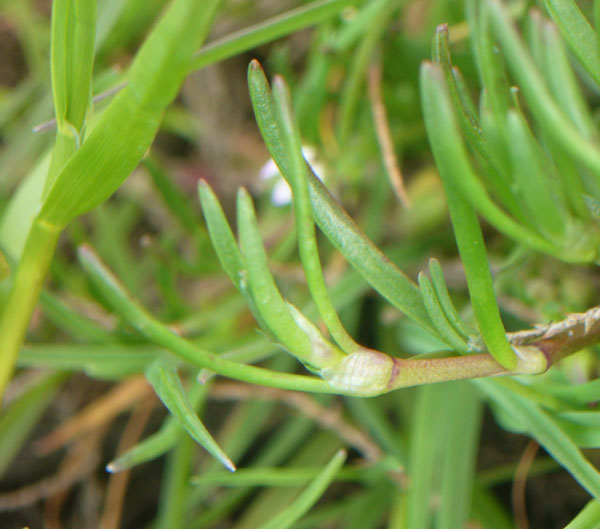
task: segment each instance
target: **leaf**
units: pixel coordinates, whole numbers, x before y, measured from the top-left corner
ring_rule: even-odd
[[[459,314],[452,300],[448,291],[441,266],[437,260],[433,258],[429,260],[429,269],[433,285],[439,302],[449,322],[460,335],[467,339],[475,335],[474,331],[466,326]]]
[[[419,286],[420,286],[424,302],[429,314],[431,320],[438,331],[440,338],[455,350],[463,354],[467,352],[467,347],[465,342],[450,324],[439,301],[434,288],[430,280],[421,272],[418,277]]]
[[[317,0],[310,3],[288,11],[259,23],[216,40],[203,47],[200,51],[195,54],[191,64],[190,70],[196,70],[234,56],[305,28],[326,21],[347,7],[356,4],[359,0]]]
[[[459,186],[458,181],[465,181],[465,175],[462,170],[467,161],[453,151],[456,146],[456,138],[450,138],[448,134],[457,135],[453,115],[440,71],[433,65],[424,64],[421,70],[421,82],[425,124],[446,193],[451,218],[461,259],[464,265],[471,302],[481,335],[490,354],[507,369],[514,369],[517,365],[517,358],[506,337],[495,295],[484,242],[475,212],[463,194],[465,187]],[[473,179],[474,188],[478,183]]]
[[[591,500],[584,508],[564,529],[600,529],[600,503],[596,500]]]
[[[555,22],[573,54],[577,57],[588,73],[594,80],[600,86],[600,43],[598,36],[581,11],[574,0],[544,0],[544,4],[548,12]]]
[[[479,380],[475,382],[490,399],[525,432],[529,434],[589,492],[595,498],[600,498],[600,474],[584,456],[578,448],[547,412],[534,402],[518,393],[518,383],[514,381]]]
[[[331,393],[338,392],[326,382],[317,378],[278,372],[228,360],[203,349],[176,334],[172,330],[153,318],[140,306],[135,302],[113,274],[101,261],[89,246],[82,246],[77,250],[80,263],[95,285],[116,313],[123,317],[126,321],[152,342],[170,351],[180,358],[197,367],[206,368],[219,374],[252,383],[269,386],[295,390]]]
[[[319,227],[350,263],[380,294],[396,307],[421,325],[435,334],[422,300],[418,287],[391,262],[362,232],[315,175],[310,170],[307,175],[314,218]],[[283,176],[289,180],[289,163],[283,146],[281,134],[275,118],[273,103],[267,80],[258,61],[251,61],[248,72],[248,80],[251,98],[257,122],[266,145]]]
[[[72,219],[88,211],[105,200],[118,188],[137,165],[155,136],[165,107],[174,99],[185,76],[193,53],[207,34],[213,16],[220,1],[214,0],[200,3],[188,0],[174,0],[165,14],[145,41],[132,63],[128,76],[128,84],[112,101],[82,145],[60,170],[45,199],[37,221],[64,227]]]
[[[235,471],[235,465],[220,448],[197,416],[184,391],[176,370],[172,364],[158,359],[150,365],[146,372],[146,377],[160,399],[179,423],[188,433],[194,439],[225,466],[230,471]]]
[[[302,147],[299,130],[292,110],[290,94],[283,78],[277,77],[274,82],[273,94],[276,117],[289,164],[289,175],[294,207],[296,232],[302,265],[312,297],[329,331],[334,339],[347,354],[358,350],[359,346],[351,337],[343,326],[331,301],[324,278],[320,262],[307,180],[307,166],[302,154]]]
[[[540,73],[531,56],[517,32],[505,9],[498,0],[485,0],[491,14],[491,25],[501,44],[509,66],[517,80],[530,108],[531,112],[551,137],[565,149],[575,159],[590,169],[596,181],[600,181],[600,152],[595,144],[582,136],[553,100]]]
[[[48,405],[52,403],[54,395],[66,377],[65,373],[53,373],[47,375],[43,375],[39,382],[28,389],[20,396],[2,409],[0,416],[0,474],[2,476],[20,450],[38,422]]]
[[[268,268],[267,256],[261,239],[251,199],[247,192],[242,188],[238,193],[238,228],[241,248],[247,268],[247,281],[259,312],[273,335],[294,355],[309,366],[319,371],[325,368],[334,367],[346,356],[331,344],[320,338],[320,333],[314,328],[315,333],[307,334],[306,327],[301,325],[298,318],[290,312],[288,306],[281,295]]]
[[[267,522],[261,525],[259,529],[286,529],[290,527],[306,513],[317,501],[332,481],[345,462],[347,454],[345,450],[339,450],[319,474],[294,501],[294,502]]]

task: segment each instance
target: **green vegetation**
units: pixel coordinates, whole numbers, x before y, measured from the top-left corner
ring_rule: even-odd
[[[268,2],[226,1],[53,0],[50,14],[32,0],[0,2],[7,24],[6,37],[19,43],[8,59],[25,63],[0,93],[0,401],[1,525],[80,527],[77,512],[85,494],[74,486],[102,467],[102,494],[85,525],[102,527],[202,528],[489,529],[537,527],[600,528],[599,424],[600,318],[597,265],[600,260],[600,2],[468,0],[316,0],[272,8]],[[66,448],[65,460],[45,478],[29,470],[35,458]],[[555,476],[569,476],[568,491],[525,494],[528,474],[541,487],[551,487]],[[274,182],[258,177],[273,163]],[[29,507],[44,499],[42,518]],[[275,193],[288,183],[290,202]],[[125,428],[116,418],[125,411],[130,416]],[[512,485],[512,506],[502,490]],[[62,505],[67,490],[77,501]]]

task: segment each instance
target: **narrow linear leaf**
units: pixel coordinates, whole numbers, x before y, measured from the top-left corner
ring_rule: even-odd
[[[517,422],[522,430],[534,437],[554,459],[567,469],[570,474],[596,499],[600,499],[600,474],[584,456],[575,444],[548,414],[539,405],[515,391],[511,386],[519,383],[512,381],[479,380],[475,382],[511,420]]]
[[[294,501],[293,503],[263,525],[258,529],[286,529],[290,527],[305,514],[317,501],[325,491],[343,465],[346,459],[346,450],[339,450],[320,473]]]
[[[146,377],[158,396],[180,424],[189,434],[193,438],[230,471],[235,471],[235,465],[222,450],[206,429],[196,414],[184,390],[176,370],[170,363],[159,360],[152,363],[146,371]]]
[[[591,500],[584,508],[564,529],[600,529],[600,503],[596,500]]]
[[[319,378],[277,372],[228,360],[203,349],[176,334],[170,329],[154,319],[140,306],[135,302],[113,274],[100,260],[90,247],[83,246],[78,249],[79,260],[83,268],[116,313],[121,316],[144,336],[154,343],[172,352],[177,356],[195,366],[208,369],[222,375],[252,383],[285,389],[331,393],[341,393]]]
[[[448,409],[446,403],[452,400],[452,395],[449,390],[449,384],[434,384],[421,387],[417,390],[410,432],[409,458],[407,462],[407,473],[411,480],[411,484],[406,496],[405,521],[403,526],[412,529],[430,527],[432,518],[431,499],[435,493],[434,476],[439,465],[445,442],[444,433]]]
[[[313,172],[308,171],[308,182],[314,217],[319,227],[350,263],[376,290],[396,307],[428,330],[435,332],[426,311],[417,285],[409,279],[365,236]],[[289,178],[289,163],[284,149],[280,130],[276,123],[274,107],[267,79],[258,61],[251,61],[248,72],[248,80],[251,98],[258,126],[269,151],[284,177]]]
[[[230,226],[226,218],[218,199],[206,181],[200,180],[198,187],[199,196],[209,235],[222,267],[235,287],[243,296],[251,311],[261,328],[272,337],[272,332],[257,307],[246,279],[247,273],[245,263],[237,244]]]
[[[176,443],[183,431],[180,425],[172,414],[164,422],[160,430],[144,439],[128,450],[106,466],[108,472],[119,472],[151,460],[162,455],[171,449]],[[192,386],[189,395],[189,401],[194,412],[198,413],[204,402],[209,386],[210,385],[197,383]]]
[[[600,152],[595,144],[580,134],[567,117],[553,100],[544,81],[531,56],[517,32],[505,9],[498,0],[485,0],[491,14],[491,25],[501,44],[509,66],[517,79],[533,114],[540,123],[556,141],[562,145],[572,156],[590,169],[596,179],[600,181]]]
[[[175,0],[144,43],[135,58],[128,75],[129,83],[115,98],[104,112],[82,146],[61,169],[48,193],[37,220],[61,226],[104,201],[119,187],[136,166],[155,136],[164,108],[174,99],[185,76],[192,54],[206,35],[219,2],[215,0],[200,3],[188,0]]]
[[[152,460],[163,455],[173,447],[182,431],[181,428],[175,420],[170,420],[162,429],[146,438],[106,465],[107,472],[114,473],[120,472],[134,467]]]
[[[440,338],[456,351],[465,354],[468,348],[465,342],[452,326],[446,317],[445,313],[439,301],[434,288],[430,280],[421,272],[418,277],[418,281],[422,294],[424,302],[431,320],[439,333]]]
[[[535,223],[546,237],[550,239],[555,238],[559,241],[563,238],[568,220],[563,207],[552,192],[552,184],[549,173],[550,167],[549,160],[543,159],[544,155],[535,140],[524,119],[517,111],[512,110],[507,113],[507,132],[511,140],[508,144],[513,167],[514,187],[521,196],[529,211]]]
[[[543,43],[544,62],[545,66],[543,70],[556,100],[583,136],[589,138],[597,135],[597,130],[591,118],[591,113],[572,68],[563,42],[554,24],[540,20]]]
[[[571,50],[598,85],[600,85],[600,41],[596,33],[583,14],[574,0],[544,0],[544,4],[548,12],[558,27],[563,37]]]
[[[441,66],[449,92],[459,127],[467,143],[473,151],[479,155],[485,172],[490,174],[488,181],[490,187],[500,199],[506,208],[514,215],[519,215],[519,208],[510,188],[510,180],[504,172],[493,155],[493,151],[486,142],[483,136],[481,126],[476,116],[472,101],[458,70],[452,67],[449,45],[449,36],[447,23],[437,27],[432,46],[432,55],[433,61]],[[479,51],[484,54],[484,49]]]
[[[490,353],[498,362],[508,369],[514,369],[517,365],[517,358],[506,337],[495,295],[484,243],[476,214],[459,190],[456,181],[460,179],[459,165],[454,163],[449,153],[455,147],[449,145],[451,139],[443,134],[449,131],[441,131],[444,122],[453,122],[453,117],[447,95],[443,87],[441,72],[434,66],[425,64],[421,70],[421,80],[423,103],[426,127],[447,197],[452,222],[460,255],[464,265],[473,310],[483,339]]]
[[[337,365],[345,355],[336,348],[330,347],[324,350],[315,343],[290,312],[288,306],[282,297],[268,268],[267,256],[260,235],[251,199],[247,192],[242,187],[238,194],[238,226],[240,241],[240,245],[247,267],[247,280],[258,310],[271,331],[288,350],[302,361],[319,370]],[[320,345],[326,343],[322,341]]]
[[[519,224],[498,207],[490,198],[485,188],[474,172],[455,122],[453,112],[441,73],[437,67],[425,63],[421,69],[421,91],[423,100],[425,120],[429,137],[440,172],[450,178],[468,200],[494,227],[508,236],[530,247],[542,252],[561,255],[562,251],[535,233]]]
[[[326,21],[347,7],[356,4],[359,0],[318,0],[276,16],[215,41],[211,42],[196,53],[191,63],[190,70],[196,70],[234,56],[246,51],[308,27]]]
[[[432,281],[437,297],[444,312],[450,323],[454,328],[463,338],[468,339],[475,335],[474,331],[468,328],[460,316],[450,296],[440,263],[435,259],[430,259],[429,264],[429,269]]]
[[[470,517],[471,498],[475,479],[475,466],[477,457],[482,413],[483,407],[479,393],[473,385],[467,382],[453,384],[451,388],[452,398],[450,410],[451,416],[447,422],[447,428],[444,432],[445,449],[441,481],[441,504],[437,517],[436,529],[453,529],[465,526]]]
[[[331,300],[325,282],[321,266],[315,232],[307,180],[307,166],[302,154],[302,147],[299,130],[293,114],[290,95],[283,78],[277,77],[274,82],[273,92],[276,116],[289,163],[289,174],[293,197],[296,230],[300,255],[303,268],[312,297],[331,335],[345,352],[350,353],[358,350],[359,346],[346,331],[339,318]]]
[[[198,187],[199,197],[210,237],[221,264],[234,286],[243,293],[242,285],[245,266],[242,256],[236,242],[235,238],[223,211],[218,199],[208,184],[205,180],[200,180]]]

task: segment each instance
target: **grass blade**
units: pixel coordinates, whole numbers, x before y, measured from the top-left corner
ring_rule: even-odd
[[[537,404],[518,393],[518,383],[513,381],[503,381],[481,380],[475,382],[490,399],[518,424],[522,430],[535,438],[554,459],[567,469],[570,474],[596,499],[600,499],[600,474],[583,455],[579,449],[550,416]]]
[[[229,471],[235,471],[235,465],[221,449],[197,416],[184,390],[176,370],[172,365],[172,362],[168,363],[158,359],[146,371],[146,377],[160,399],[190,436],[194,439],[225,466]]]
[[[52,401],[55,394],[60,385],[66,377],[66,373],[54,373],[45,376],[37,383],[3,409],[0,415],[0,477],[4,473],[22,447],[45,410]]]
[[[49,191],[38,217],[40,221],[61,226],[104,201],[117,189],[137,165],[156,134],[164,108],[174,99],[186,74],[191,56],[206,35],[219,2],[215,0],[199,3],[187,0],[175,0],[141,47],[132,64],[128,75],[129,83],[115,98],[104,112],[80,149],[69,160],[61,170]]]
[[[260,529],[286,529],[290,527],[306,513],[317,501],[327,488],[343,465],[346,459],[346,454],[345,450],[339,450],[325,467],[319,474],[296,499],[292,504],[279,513],[273,518],[264,524],[260,526]]]
[[[584,508],[564,529],[600,529],[600,503],[596,500],[591,500]]]
[[[358,0],[318,0],[306,5],[289,11],[210,43],[197,52],[192,61],[190,70],[196,70],[239,54],[243,52],[313,25],[323,22],[341,11],[345,8],[358,2]]]

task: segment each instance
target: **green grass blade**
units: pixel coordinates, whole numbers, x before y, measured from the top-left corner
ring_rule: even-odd
[[[431,320],[439,333],[440,338],[456,351],[465,354],[468,349],[465,342],[449,322],[443,309],[439,301],[435,290],[430,280],[421,272],[418,277],[418,282],[420,287],[424,302]]]
[[[519,425],[521,429],[533,437],[558,462],[596,499],[600,499],[600,473],[584,456],[579,449],[547,412],[542,409],[539,405],[515,391],[515,386],[519,383],[512,381],[503,381],[481,380],[475,382],[490,399],[506,414]]]
[[[53,398],[60,385],[66,377],[66,373],[53,373],[42,377],[40,381],[4,408],[0,416],[0,477],[5,472],[23,446],[26,440],[40,419],[46,408],[53,402]]]
[[[310,170],[307,177],[315,221],[328,238],[365,279],[393,305],[427,329],[435,333],[424,306],[418,287],[409,279],[365,236],[315,175]],[[284,177],[289,174],[289,164],[282,141],[281,133],[276,123],[273,103],[268,82],[258,61],[252,61],[248,71],[248,80],[251,98],[257,122],[266,145]]]
[[[66,371],[83,371],[89,376],[102,379],[117,380],[144,370],[146,366],[162,353],[157,347],[113,344],[107,345],[79,345],[75,344],[61,345],[47,345],[26,345],[20,349],[17,366],[24,367],[50,368]]]
[[[596,33],[574,0],[544,0],[544,4],[548,12],[558,27],[562,36],[567,43],[570,49],[598,85],[600,85],[600,41]]]
[[[84,121],[91,99],[91,88],[94,51],[96,12],[96,0],[57,0],[52,6],[51,68],[54,103],[58,130],[66,134],[80,134]]]
[[[483,339],[489,351],[500,364],[509,369],[514,369],[517,365],[517,358],[506,337],[495,295],[484,243],[478,221],[474,211],[458,188],[457,181],[464,177],[464,172],[460,170],[463,160],[453,160],[454,141],[448,135],[449,131],[443,130],[449,123],[452,130],[453,116],[443,84],[441,72],[432,65],[425,64],[421,71],[421,84],[426,127],[444,186],[447,198],[458,247],[464,266],[473,310]]]
[[[222,450],[206,429],[196,414],[184,390],[176,370],[171,363],[159,360],[149,366],[145,373],[149,382],[153,387],[157,395],[189,435],[194,439],[225,466],[229,471],[235,471],[235,465]]]
[[[61,169],[78,148],[83,140],[84,124],[86,115],[91,103],[91,88],[94,59],[94,50],[96,7],[96,1],[58,0],[52,7],[51,64],[51,78],[57,128],[57,132],[48,172],[43,188],[45,195],[54,183]]]
[[[136,166],[155,136],[164,108],[174,99],[185,76],[193,53],[207,33],[219,2],[215,0],[200,3],[188,0],[175,0],[141,47],[133,62],[128,75],[129,83],[112,101],[75,155],[71,157],[61,170],[49,191],[38,217],[41,221],[61,226],[104,201],[119,187]]]
[[[357,350],[359,346],[348,333],[342,324],[332,303],[325,282],[320,262],[307,180],[307,167],[302,152],[302,147],[299,130],[293,114],[290,95],[283,79],[278,77],[274,80],[273,94],[276,116],[289,163],[289,175],[293,196],[296,229],[299,251],[308,286],[313,299],[326,326],[334,339],[346,353],[351,353]]]
[[[448,428],[444,435],[445,441],[445,448],[443,468],[441,478],[441,505],[437,515],[435,529],[453,529],[464,526],[469,519],[472,491],[474,485],[481,419],[483,408],[478,392],[473,385],[467,382],[452,384],[452,417],[447,423]]]
[[[191,70],[196,70],[239,54],[246,51],[308,27],[325,21],[342,11],[346,7],[355,4],[359,0],[318,0],[311,3],[289,11],[210,43],[196,53],[191,64]]]
[[[449,384],[434,384],[418,388],[410,432],[410,438],[409,459],[407,463],[407,473],[410,477],[411,483],[406,495],[405,523],[403,527],[413,529],[429,527],[432,519],[431,499],[435,493],[435,475],[440,463],[440,453],[445,442],[444,434],[446,402],[450,396],[448,390]]]
[[[346,452],[340,449],[320,473],[294,501],[294,502],[266,523],[261,525],[259,529],[286,529],[290,527],[306,513],[317,501],[334,479],[346,459]]]
[[[596,500],[591,500],[584,508],[564,529],[600,529],[600,503]]]

